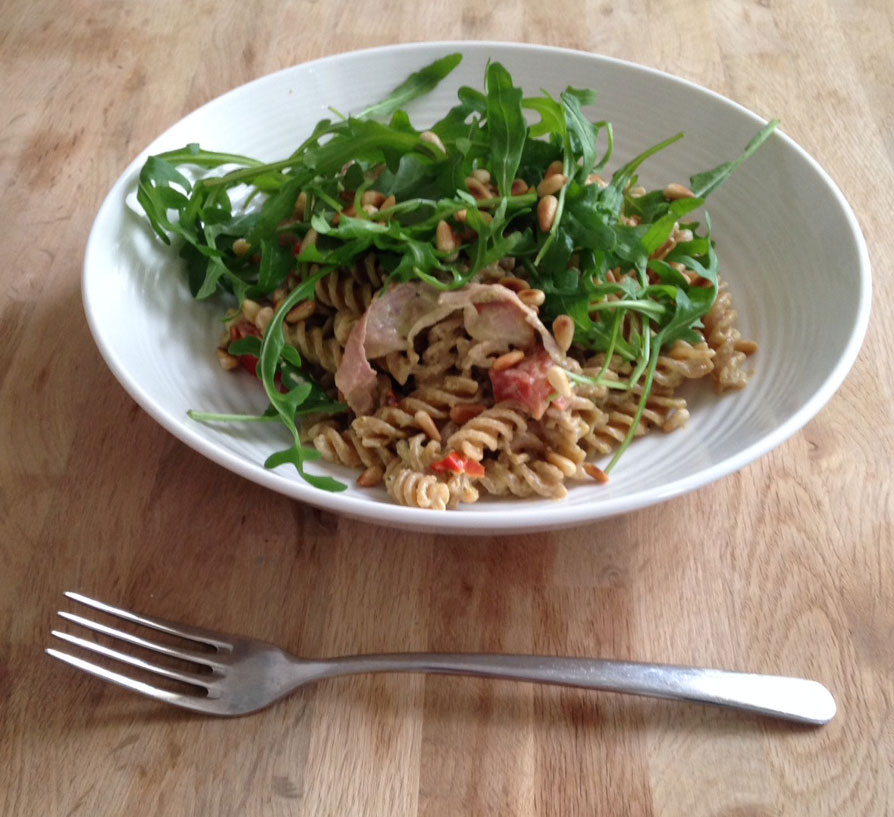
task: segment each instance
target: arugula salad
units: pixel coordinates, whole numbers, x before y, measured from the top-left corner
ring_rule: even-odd
[[[498,61],[487,64],[482,89],[459,87],[456,103],[439,121],[419,130],[404,108],[433,89],[462,61],[452,53],[412,74],[386,98],[355,114],[332,111],[291,154],[274,163],[190,145],[147,158],[139,176],[137,200],[159,239],[180,253],[191,293],[199,301],[221,293],[230,301],[217,351],[221,367],[256,376],[270,404],[259,416],[190,412],[200,422],[279,422],[289,431],[290,443],[265,461],[268,469],[289,464],[311,485],[331,492],[345,489],[343,481],[309,472],[307,464],[321,458],[360,469],[360,486],[383,485],[393,502],[430,509],[452,508],[485,495],[563,497],[569,480],[605,481],[635,437],[653,429],[674,430],[690,416],[677,388],[686,380],[708,378],[718,392],[745,385],[744,359],[757,349],[735,329],[735,312],[721,275],[708,214],[701,210],[707,198],[769,137],[779,123],[771,120],[730,162],[647,191],[637,179],[642,163],[684,136],[676,133],[610,171],[614,143],[611,123],[587,116],[598,100],[595,91],[573,88],[529,97]]]

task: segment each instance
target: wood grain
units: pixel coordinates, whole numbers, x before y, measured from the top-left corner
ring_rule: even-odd
[[[894,813],[894,551],[891,464],[894,455],[894,236],[889,226],[894,173],[894,7],[890,2],[697,0],[545,3],[483,0],[359,3],[333,2],[154,3],[7,0],[0,9],[0,181],[4,228],[0,254],[0,670],[0,811],[5,814],[425,815],[878,815]],[[700,492],[620,519],[554,535],[464,540],[386,531],[301,506],[223,471],[171,438],[126,396],[96,352],[80,307],[79,278],[86,236],[101,200],[123,167],[166,126],[234,85],[304,60],[373,44],[449,38],[530,41],[589,50],[669,70],[773,117],[829,171],[853,206],[866,236],[875,272],[873,316],[864,349],[838,395],[801,433],[760,461]],[[253,717],[211,721],[161,707],[58,665],[42,653],[65,589],[78,589],[135,609],[270,639],[309,656],[393,649],[536,651],[712,665],[816,677],[836,692],[840,715],[824,729],[805,729],[718,710],[650,700],[469,679],[402,676],[360,677],[322,682]]]

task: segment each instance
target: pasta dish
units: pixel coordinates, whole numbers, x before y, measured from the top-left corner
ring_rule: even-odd
[[[484,91],[462,86],[455,106],[427,130],[416,130],[404,107],[434,88],[461,60],[450,54],[412,75],[386,98],[358,114],[322,120],[292,155],[273,164],[190,145],[146,160],[136,197],[160,239],[178,244],[193,295],[200,300],[219,294],[231,300],[216,353],[223,369],[255,375],[270,402],[260,416],[189,412],[199,422],[281,422],[291,435],[290,447],[269,456],[268,468],[291,464],[305,480],[323,490],[343,490],[343,482],[307,471],[307,463],[321,459],[357,469],[359,486],[382,486],[393,501],[409,506],[443,511],[490,496],[563,498],[573,480],[605,482],[633,439],[652,430],[671,432],[686,424],[690,414],[678,388],[688,380],[705,380],[719,393],[747,385],[747,359],[758,346],[740,335],[730,294],[722,278],[707,213],[694,217],[707,198],[772,132],[778,123],[770,121],[732,162],[650,191],[638,183],[642,162],[683,136],[674,135],[608,173],[614,147],[611,123],[586,117],[596,93],[570,87],[560,94],[526,97],[503,66],[492,61],[485,71]]]

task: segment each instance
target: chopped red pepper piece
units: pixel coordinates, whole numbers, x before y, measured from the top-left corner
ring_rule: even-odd
[[[451,452],[446,457],[430,466],[431,470],[435,472],[447,472],[459,474],[466,474],[473,477],[484,477],[485,471],[481,463],[471,458]]]

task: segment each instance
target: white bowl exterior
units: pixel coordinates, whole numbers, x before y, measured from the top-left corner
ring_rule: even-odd
[[[526,92],[561,91],[566,85],[594,88],[599,96],[592,115],[613,122],[616,149],[611,168],[669,135],[684,130],[687,137],[650,160],[641,171],[646,187],[681,180],[736,156],[764,120],[721,96],[654,70],[588,54],[539,46],[479,42],[421,44],[374,49],[327,58],[275,73],[229,92],[179,121],[138,156],[110,191],[99,212],[87,245],[82,294],[91,330],[106,361],[133,398],[159,422],[188,445],[236,473],[302,501],[385,525],[447,533],[486,534],[543,530],[576,525],[634,510],[706,485],[766,453],[804,425],[828,401],[852,365],[865,334],[870,304],[870,266],[865,244],[852,211],[829,176],[784,133],[776,133],[708,202],[722,273],[731,286],[744,335],[759,341],[752,381],[744,391],[717,397],[708,388],[689,390],[692,418],[688,428],[669,435],[656,433],[634,443],[614,471],[609,485],[575,484],[564,501],[489,500],[441,514],[393,505],[381,490],[359,489],[350,470],[321,464],[311,468],[336,475],[350,486],[341,495],[317,491],[284,466],[272,472],[262,466],[268,454],[289,444],[285,430],[276,424],[204,425],[187,418],[187,409],[241,413],[264,410],[265,400],[255,381],[223,372],[215,360],[223,303],[197,303],[189,295],[179,261],[154,238],[147,225],[124,206],[146,156],[196,141],[208,149],[237,152],[272,160],[287,156],[331,106],[343,112],[357,111],[384,95],[412,71],[444,54],[462,50],[464,61],[434,93],[409,107],[415,125],[430,124],[452,104],[459,85],[481,87],[487,59],[500,60]]]

